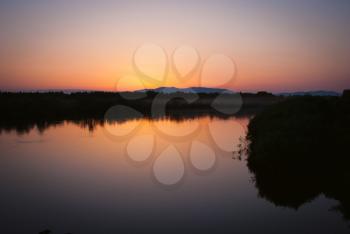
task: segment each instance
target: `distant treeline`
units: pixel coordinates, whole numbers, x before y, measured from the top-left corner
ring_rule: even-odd
[[[151,92],[144,93],[126,92],[121,93],[107,92],[82,92],[67,94],[60,92],[34,93],[18,93],[0,92],[0,104],[1,110],[0,121],[31,120],[43,120],[52,119],[56,120],[90,118],[103,118],[107,110],[115,105],[124,105],[132,108],[148,116],[154,107],[166,105],[166,111],[171,112],[202,109],[215,111],[211,105],[217,97],[216,107],[231,108],[235,105],[241,110],[248,108],[259,108],[270,104],[279,101],[281,98],[268,93],[246,94],[198,94],[184,93],[162,94]]]
[[[256,115],[249,123],[247,138],[249,142],[248,153],[248,167],[254,175],[255,184],[259,191],[260,196],[272,202],[277,205],[297,208],[303,204],[312,200],[321,194],[339,201],[339,206],[333,208],[342,212],[345,218],[350,220],[350,151],[349,147],[350,139],[350,91],[345,91],[342,97],[294,97],[268,107]]]

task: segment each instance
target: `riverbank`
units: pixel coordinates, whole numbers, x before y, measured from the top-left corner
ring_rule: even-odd
[[[176,93],[170,94],[160,94],[153,92],[142,93],[128,92],[121,93],[107,92],[82,92],[67,94],[60,92],[36,93],[8,93],[0,92],[0,104],[1,108],[0,123],[0,129],[8,130],[15,129],[23,133],[36,125],[39,129],[43,129],[50,125],[64,121],[77,121],[89,123],[103,122],[105,120],[122,122],[130,119],[143,117],[155,119],[167,117],[171,119],[180,121],[184,119],[206,116],[225,118],[232,116],[245,116],[254,114],[266,107],[282,100],[284,98],[265,93],[250,94],[246,93],[234,94],[219,93],[211,94]],[[123,106],[136,111],[128,111],[111,116],[106,114],[113,106]]]

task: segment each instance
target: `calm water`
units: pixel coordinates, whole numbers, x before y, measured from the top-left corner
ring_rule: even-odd
[[[258,191],[254,185],[253,176],[249,171],[244,160],[232,159],[240,138],[245,136],[249,118],[215,119],[205,117],[178,122],[169,120],[131,120],[126,122],[92,126],[89,131],[85,124],[67,122],[49,127],[41,133],[35,128],[24,134],[19,134],[14,131],[0,133],[0,183],[1,187],[0,212],[0,233],[37,233],[42,230],[49,229],[56,233],[92,233],[96,234],[123,233],[306,233],[349,233],[350,229],[339,213],[331,210],[338,202],[321,196],[296,210],[276,206],[272,203],[258,196]]]

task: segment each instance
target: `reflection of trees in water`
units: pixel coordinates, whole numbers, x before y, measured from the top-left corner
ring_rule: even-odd
[[[237,96],[233,94],[196,94],[186,93],[160,94],[153,92],[147,92],[144,98],[133,100],[139,94],[134,92],[127,93],[89,92],[66,94],[60,92],[46,93],[8,93],[0,92],[0,104],[2,112],[0,116],[0,132],[5,131],[16,130],[20,134],[26,133],[36,127],[39,131],[43,131],[49,127],[61,124],[65,121],[78,122],[83,126],[93,130],[98,124],[102,124],[106,113],[110,108],[117,105],[129,107],[134,110],[140,113],[146,118],[170,118],[176,121],[204,116],[211,116],[223,118],[227,118],[233,116],[229,114],[224,115],[226,109],[238,108],[242,107],[239,112],[235,116],[251,114],[265,106],[280,100],[282,98],[264,94],[240,94],[243,99],[243,106],[237,102]],[[113,121],[121,122],[141,117],[131,113],[121,113],[106,121]],[[166,113],[160,113],[159,108],[152,110],[156,102],[162,107],[166,102]],[[220,101],[214,104],[216,108],[212,107],[213,102],[220,95]],[[194,97],[195,95],[195,100],[189,103],[188,100]],[[125,98],[126,93],[130,100]]]
[[[350,159],[349,155],[350,129],[350,101],[346,98],[301,97],[289,100],[270,107],[256,116],[249,124],[247,137],[250,143],[249,147],[248,166],[255,178],[255,184],[259,191],[260,196],[272,202],[276,205],[297,208],[321,194],[339,201],[339,206],[334,208],[341,212],[346,219],[350,220]]]
[[[228,115],[217,112],[210,109],[205,109],[201,109],[193,110],[176,110],[168,111],[164,115],[159,114],[155,114],[145,113],[140,114],[138,113],[124,113],[120,115],[116,113],[113,115],[108,117],[84,118],[84,115],[79,118],[72,119],[66,118],[48,118],[45,120],[35,119],[23,120],[1,121],[0,124],[0,133],[5,132],[16,131],[18,135],[29,133],[31,130],[36,128],[40,133],[44,132],[48,128],[62,125],[66,122],[72,123],[77,125],[84,129],[87,128],[90,132],[94,131],[96,127],[103,126],[107,123],[123,123],[130,120],[144,119],[157,120],[164,119],[168,119],[173,121],[180,122],[193,119],[197,119],[203,117],[208,117],[224,119],[228,119],[234,117],[242,117],[249,116],[256,111],[252,109],[238,113],[234,115]]]

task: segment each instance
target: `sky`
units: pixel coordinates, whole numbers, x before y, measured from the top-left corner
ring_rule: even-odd
[[[219,0],[215,1],[201,0],[160,0],[156,1],[132,0],[109,1],[105,0],[64,0],[58,1],[36,0],[0,0],[0,90],[88,89],[114,91],[119,79],[126,80],[124,88],[128,90],[136,89],[127,77],[136,76],[133,58],[136,49],[146,43],[151,43],[164,49],[169,59],[177,47],[184,45],[195,48],[203,61],[216,54],[223,54],[233,59],[236,71],[234,82],[225,85],[226,88],[242,91],[254,91],[265,90],[273,92],[317,90],[330,90],[341,91],[346,88],[350,88],[350,0]],[[156,85],[182,87],[197,86],[197,79],[190,78],[185,81],[177,78],[170,68],[167,82]],[[199,70],[191,75],[201,77]]]

